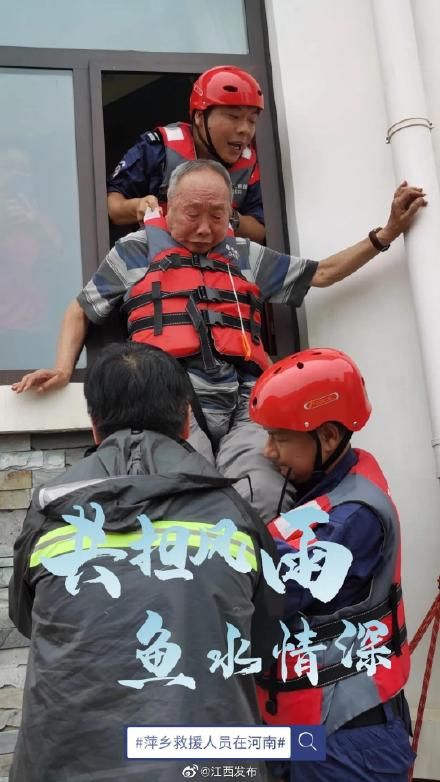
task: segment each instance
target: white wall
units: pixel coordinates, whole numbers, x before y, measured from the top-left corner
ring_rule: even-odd
[[[10,386],[0,386],[0,434],[26,432],[72,431],[90,429],[90,421],[84,396],[82,383],[71,383],[61,391],[49,392],[42,395],[34,392],[30,392],[18,395],[11,390]]]
[[[366,236],[370,229],[386,223],[393,190],[396,186],[390,146],[385,144],[387,124],[381,75],[369,0],[266,0],[273,72],[291,236],[298,235],[301,254],[318,260]],[[366,431],[357,436],[355,443],[373,451],[381,463],[401,513],[403,540],[403,572],[408,626],[410,639],[435,596],[440,546],[440,490],[435,474],[425,387],[419,355],[418,340],[403,243],[400,239],[388,253],[379,255],[367,268],[333,288],[309,293],[306,304],[309,344],[342,348],[354,357],[365,375],[374,413]],[[440,652],[431,685],[416,774],[434,779],[440,768]],[[413,671],[407,691],[411,706],[417,706],[427,648],[426,640],[413,657]],[[440,115],[440,80],[431,79],[431,93],[436,95]],[[415,0],[420,17],[427,0]]]
[[[428,117],[433,123],[432,138],[437,165],[437,174],[440,179],[440,59],[439,52],[440,30],[440,3],[436,0],[411,0],[415,29],[417,34],[419,55],[428,109]]]

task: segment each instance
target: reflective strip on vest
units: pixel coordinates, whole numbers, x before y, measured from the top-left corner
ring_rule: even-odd
[[[397,511],[389,495],[386,481],[375,459],[368,452],[356,450],[358,461],[333,491],[314,499],[321,509],[327,512],[344,503],[357,503],[368,506],[379,518],[384,532],[383,557],[381,569],[372,579],[369,595],[361,602],[341,609],[331,614],[305,617],[312,631],[317,632],[314,644],[320,636],[328,639],[325,650],[315,653],[318,669],[318,686],[311,686],[307,676],[298,681],[294,669],[295,661],[286,656],[288,675],[286,682],[281,679],[280,659],[270,674],[266,672],[257,688],[260,706],[264,720],[270,724],[325,724],[328,735],[364,712],[394,697],[403,687],[408,679],[410,664],[405,622],[404,608],[400,584],[400,529]],[[347,668],[341,667],[342,650],[335,645],[342,620],[362,622],[364,617],[369,620],[375,608],[379,615],[374,618],[383,622],[389,632],[380,642],[393,652],[386,657],[391,667],[378,663],[375,672],[370,677],[365,669]],[[302,622],[290,625],[291,636],[302,629]],[[353,665],[356,666],[356,652],[362,643],[356,642]],[[296,551],[298,540],[292,538],[292,548]],[[271,528],[276,535],[276,524]],[[293,687],[289,692],[289,680]]]
[[[76,551],[79,544],[75,536],[79,530],[72,525],[67,525],[48,532],[41,536],[34,548],[30,560],[30,566],[35,567],[41,564],[41,557],[54,558],[59,555]],[[156,533],[156,537],[150,548],[158,548],[165,535],[167,542],[172,543],[177,540],[177,533],[172,531],[178,528],[187,530],[191,532],[187,542],[188,548],[199,549],[202,541],[202,533],[205,532],[211,540],[222,537],[222,530],[213,530],[213,523],[181,521],[161,521],[151,521]],[[231,537],[229,552],[232,557],[236,557],[244,546],[245,547],[244,556],[252,571],[258,571],[254,545],[251,537],[245,533],[238,530]],[[144,534],[140,531],[132,533],[106,533],[105,538],[98,544],[98,548],[131,548],[133,543],[141,541]],[[81,551],[91,549],[92,543],[90,537],[84,536],[81,540]]]

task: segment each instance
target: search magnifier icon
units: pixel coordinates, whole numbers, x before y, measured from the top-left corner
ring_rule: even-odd
[[[313,734],[307,731],[303,731],[298,736],[298,742],[299,746],[305,749],[312,748],[316,752],[317,750],[313,743],[314,739]]]

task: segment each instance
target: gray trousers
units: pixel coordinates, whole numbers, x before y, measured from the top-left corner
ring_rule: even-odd
[[[266,431],[250,420],[248,410],[249,396],[239,393],[236,405],[229,411],[203,409],[215,449],[192,415],[189,443],[226,477],[240,480],[234,486],[242,497],[251,503],[266,523],[273,519],[276,513],[284,482],[284,478],[273,465],[262,453],[267,437]],[[287,495],[283,504],[283,511],[293,506]]]

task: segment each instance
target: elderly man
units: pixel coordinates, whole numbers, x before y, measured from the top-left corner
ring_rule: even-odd
[[[10,588],[10,615],[19,630],[31,639],[29,665],[24,691],[23,717],[9,782],[175,782],[185,776],[186,760],[170,760],[174,747],[165,745],[162,759],[140,762],[125,759],[124,734],[127,725],[155,726],[252,725],[261,723],[252,671],[270,663],[272,648],[278,637],[282,598],[268,587],[261,572],[261,548],[277,557],[268,529],[225,479],[185,442],[189,429],[189,385],[184,370],[172,356],[144,344],[108,344],[90,369],[84,389],[98,450],[71,468],[50,485],[36,491],[14,551],[14,573]],[[264,764],[252,762],[256,782],[267,782]],[[228,666],[231,628],[236,635],[231,675]]]
[[[263,456],[264,432],[249,421],[248,398],[255,380],[270,363],[260,340],[260,315],[263,301],[286,302],[299,306],[310,286],[326,287],[352,274],[375,256],[408,227],[413,216],[426,202],[420,189],[402,184],[396,192],[386,228],[371,231],[368,238],[318,263],[282,254],[243,239],[236,239],[228,227],[231,205],[231,183],[227,171],[217,161],[201,160],[184,163],[176,168],[170,180],[167,218],[152,213],[143,230],[127,235],[115,245],[85,288],[68,307],[62,325],[55,368],[38,370],[27,375],[12,387],[18,393],[32,388],[42,393],[68,384],[85,339],[89,321],[101,324],[115,307],[122,306],[128,314],[129,339],[158,346],[176,356],[185,367],[204,413],[210,440],[193,420],[191,443],[216,465],[225,476],[239,479],[249,476],[251,482],[243,481],[237,488],[268,520],[275,514],[283,478]]]

